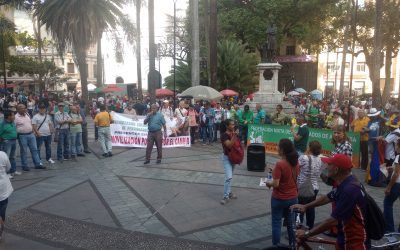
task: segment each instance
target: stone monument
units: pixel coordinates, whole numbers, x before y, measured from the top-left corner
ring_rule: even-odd
[[[267,41],[263,46],[262,55],[262,59],[261,63],[256,66],[259,71],[259,91],[254,94],[253,101],[247,102],[251,109],[255,110],[256,103],[258,103],[269,113],[275,111],[277,104],[282,104],[285,110],[292,108],[290,104],[283,101],[284,94],[278,91],[278,78],[279,70],[283,67],[278,62],[274,62],[276,50],[276,25],[271,25],[267,31]]]

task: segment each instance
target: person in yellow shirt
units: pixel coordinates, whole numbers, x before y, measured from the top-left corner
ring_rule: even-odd
[[[352,131],[355,132],[360,132],[360,143],[361,163],[361,169],[366,170],[368,165],[368,132],[366,132],[364,128],[368,126],[369,119],[366,115],[365,110],[361,109],[359,109],[357,113],[358,114],[358,118],[354,120],[351,124]]]
[[[100,105],[100,111],[95,117],[94,122],[96,127],[98,127],[99,142],[100,142],[103,152],[103,156],[106,157],[111,157],[112,155],[112,146],[110,129],[110,125],[113,121],[111,115],[107,112],[105,107],[104,105]]]

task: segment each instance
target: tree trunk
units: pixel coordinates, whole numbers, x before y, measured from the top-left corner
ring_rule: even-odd
[[[135,5],[136,3],[136,24],[137,28],[136,47],[136,52],[137,66],[137,70],[138,96],[139,100],[143,100],[142,81],[141,60],[141,37],[140,39],[141,33],[141,21],[140,17],[141,9],[141,2],[140,0],[136,0]]]
[[[36,36],[38,48],[38,59],[41,64],[42,62],[42,49],[43,45],[41,35],[41,24],[39,18],[36,18],[36,22],[37,30]],[[43,74],[39,74],[38,80],[39,86],[39,90],[41,94],[46,88],[45,85],[45,83],[43,80]]]
[[[96,86],[99,87],[102,85],[103,85],[103,66],[102,49],[102,45],[101,43],[102,35],[101,33],[98,41],[97,44],[97,63],[96,68],[97,66],[96,82]]]
[[[344,81],[346,66],[347,53],[348,47],[349,29],[351,20],[350,1],[348,1],[347,8],[348,14],[347,12],[346,19],[346,24],[344,34],[343,50],[342,54],[341,71],[340,83],[339,92],[339,103],[343,103],[344,99]]]
[[[149,64],[148,85],[148,90],[150,98],[151,103],[155,103],[155,90],[156,82],[158,78],[156,74],[155,67],[155,45],[154,14],[154,0],[150,0],[148,1],[149,31]]]
[[[210,54],[209,52],[210,60],[210,69],[211,79],[210,86],[215,88],[217,85],[217,0],[210,0],[210,27],[209,32],[210,32],[209,36],[210,44]]]
[[[86,103],[89,103],[88,96],[88,80],[87,82],[88,75],[88,71],[86,61],[86,57],[87,57],[85,48],[81,49],[75,49],[76,58],[75,58],[77,63],[80,75],[81,84],[81,88],[82,98]]]
[[[382,103],[385,104],[390,98],[391,91],[393,91],[393,85],[391,81],[391,75],[392,57],[392,50],[389,48],[388,47],[386,51],[385,62],[385,84],[382,97]]]
[[[373,100],[373,106],[379,108],[382,104],[382,100],[380,86],[380,77],[381,59],[382,41],[381,26],[383,7],[383,0],[376,0],[375,22],[374,33],[374,39],[373,62],[373,67],[372,72],[373,80],[372,78],[373,90],[372,98]]]
[[[192,43],[193,48],[192,57],[192,67],[191,74],[192,86],[198,86],[200,83],[200,64],[199,53],[200,49],[199,40],[199,26],[198,1],[200,0],[191,0],[192,10],[192,37],[193,45]]]
[[[203,0],[204,14],[203,19],[204,27],[205,41],[206,51],[206,55],[209,55],[210,48],[209,39],[209,26],[210,22],[209,7],[209,0]],[[207,86],[210,86],[211,79],[210,66],[210,58],[211,57],[207,56],[207,64],[206,68],[207,76]]]

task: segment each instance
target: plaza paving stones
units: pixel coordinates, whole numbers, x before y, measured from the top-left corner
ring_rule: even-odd
[[[212,227],[221,224],[229,224],[239,220],[244,220],[249,217],[260,216],[266,213],[266,200],[259,198],[266,193],[262,190],[248,190],[244,188],[236,188],[233,190],[240,199],[234,200],[223,206],[218,203],[221,198],[222,186],[209,185],[203,184],[192,184],[180,182],[124,177],[125,182],[140,196],[142,200],[150,206],[152,211],[159,210],[160,219],[164,220],[173,227],[180,236],[189,232],[199,231],[205,228]],[[165,205],[168,201],[168,205],[164,206]]]
[[[116,220],[115,216],[108,207],[108,205],[104,202],[102,197],[98,195],[93,184],[87,181],[60,193],[31,207],[33,209],[44,212],[65,217],[112,227],[116,227],[120,226],[119,221]]]
[[[14,190],[18,190],[34,184],[44,180],[47,178],[33,178],[31,179],[17,179],[13,180],[13,186]]]
[[[111,249],[238,249],[263,248],[271,245],[270,190],[259,186],[260,177],[266,173],[247,171],[246,158],[241,166],[235,169],[232,185],[239,198],[223,206],[219,204],[223,191],[224,174],[220,159],[222,150],[220,142],[204,146],[198,143],[189,148],[178,148],[164,149],[162,164],[155,164],[156,150],[153,150],[151,164],[143,166],[145,148],[113,148],[114,157],[102,158],[100,146],[94,139],[93,127],[90,120],[89,129],[89,147],[94,152],[76,160],[48,165],[48,170],[34,170],[12,179],[15,190],[9,200],[6,236],[4,242],[0,243],[0,249],[52,249],[56,248]],[[382,208],[385,189],[366,186],[368,191]],[[328,217],[331,211],[331,206],[325,206],[317,209],[316,222],[320,222]],[[394,207],[395,223],[399,224],[400,203],[396,202]],[[362,181],[366,173],[356,169],[352,172]],[[275,156],[266,156],[267,164],[272,165],[278,160]],[[326,194],[331,188],[321,183],[320,194]],[[53,143],[53,157],[56,151]],[[283,228],[283,240],[286,232]]]

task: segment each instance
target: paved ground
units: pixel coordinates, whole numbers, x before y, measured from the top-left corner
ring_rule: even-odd
[[[264,173],[250,172],[246,170],[246,162],[236,170],[233,182],[233,189],[239,198],[222,207],[219,203],[223,189],[223,169],[220,161],[221,149],[219,144],[208,146],[194,145],[190,148],[165,149],[162,164],[155,164],[155,160],[148,166],[143,166],[144,156],[144,149],[115,148],[113,158],[102,158],[98,143],[93,141],[93,131],[90,130],[90,147],[93,153],[77,160],[57,164],[45,171],[34,170],[17,177],[12,181],[15,191],[9,201],[6,236],[0,245],[0,249],[131,249],[229,249],[262,248],[271,245],[270,191],[258,186],[259,182]],[[379,204],[383,203],[383,189],[366,187]],[[330,206],[317,209],[317,222],[329,215]],[[276,158],[268,155],[267,160],[268,164],[274,164]],[[321,193],[326,193],[330,188],[321,183]],[[399,201],[395,207],[395,214],[400,214]],[[355,170],[355,174],[362,178],[363,172]],[[397,224],[400,219],[396,216]]]

